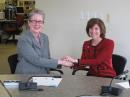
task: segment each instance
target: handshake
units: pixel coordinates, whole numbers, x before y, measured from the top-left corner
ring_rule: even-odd
[[[78,63],[78,60],[73,58],[69,56],[66,56],[58,60],[58,64],[60,64],[67,67],[73,67],[74,65],[74,63]]]

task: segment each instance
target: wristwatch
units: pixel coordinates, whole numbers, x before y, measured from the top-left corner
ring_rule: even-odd
[[[62,67],[62,65],[58,64],[57,67],[57,69],[61,69]]]

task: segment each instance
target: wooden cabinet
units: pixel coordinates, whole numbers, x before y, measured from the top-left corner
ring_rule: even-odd
[[[5,0],[0,0],[0,3],[5,3]]]
[[[3,11],[5,8],[5,0],[0,0],[0,12],[4,12]]]
[[[17,3],[18,8],[19,7],[23,7],[26,14],[27,13],[28,13],[34,9],[35,9],[35,0],[18,0]]]
[[[14,7],[19,8],[19,9],[20,10],[16,9],[17,10],[16,13],[18,14],[22,14],[23,15],[24,14],[26,18],[28,16],[28,12],[29,14],[31,10],[32,11],[34,8],[35,10],[35,2],[37,1],[33,0],[0,0],[0,19],[4,19],[2,18],[5,17],[5,12],[6,8],[8,8],[8,6],[12,5],[10,6],[16,6]],[[22,10],[23,8],[23,12]],[[20,8],[21,7],[21,10]]]

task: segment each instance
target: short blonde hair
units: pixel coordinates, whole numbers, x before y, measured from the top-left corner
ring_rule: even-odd
[[[43,11],[38,9],[34,9],[36,10],[32,10],[28,15],[28,19],[29,21],[32,17],[33,16],[36,14],[38,14],[42,15],[44,21],[45,17],[45,15]]]

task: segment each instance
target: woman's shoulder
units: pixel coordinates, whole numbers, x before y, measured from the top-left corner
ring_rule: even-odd
[[[111,39],[105,38],[102,40],[107,43],[113,43],[115,42]]]
[[[25,41],[23,42],[27,41],[31,41],[33,37],[32,33],[28,31],[25,31],[24,33],[23,31],[18,40],[21,41]]]
[[[44,33],[41,33],[41,36],[47,38],[48,38],[48,35]]]
[[[114,41],[111,39],[104,38],[102,42],[101,43],[101,44],[103,47],[114,46]]]
[[[84,40],[83,47],[85,47],[85,48],[89,46],[91,42],[91,40],[86,40],[85,42]]]
[[[26,38],[30,36],[29,34],[30,34],[27,30],[26,32],[22,32],[22,35],[21,33],[20,38]]]
[[[90,44],[91,40],[92,39],[84,41],[84,44],[87,44],[85,45]]]

